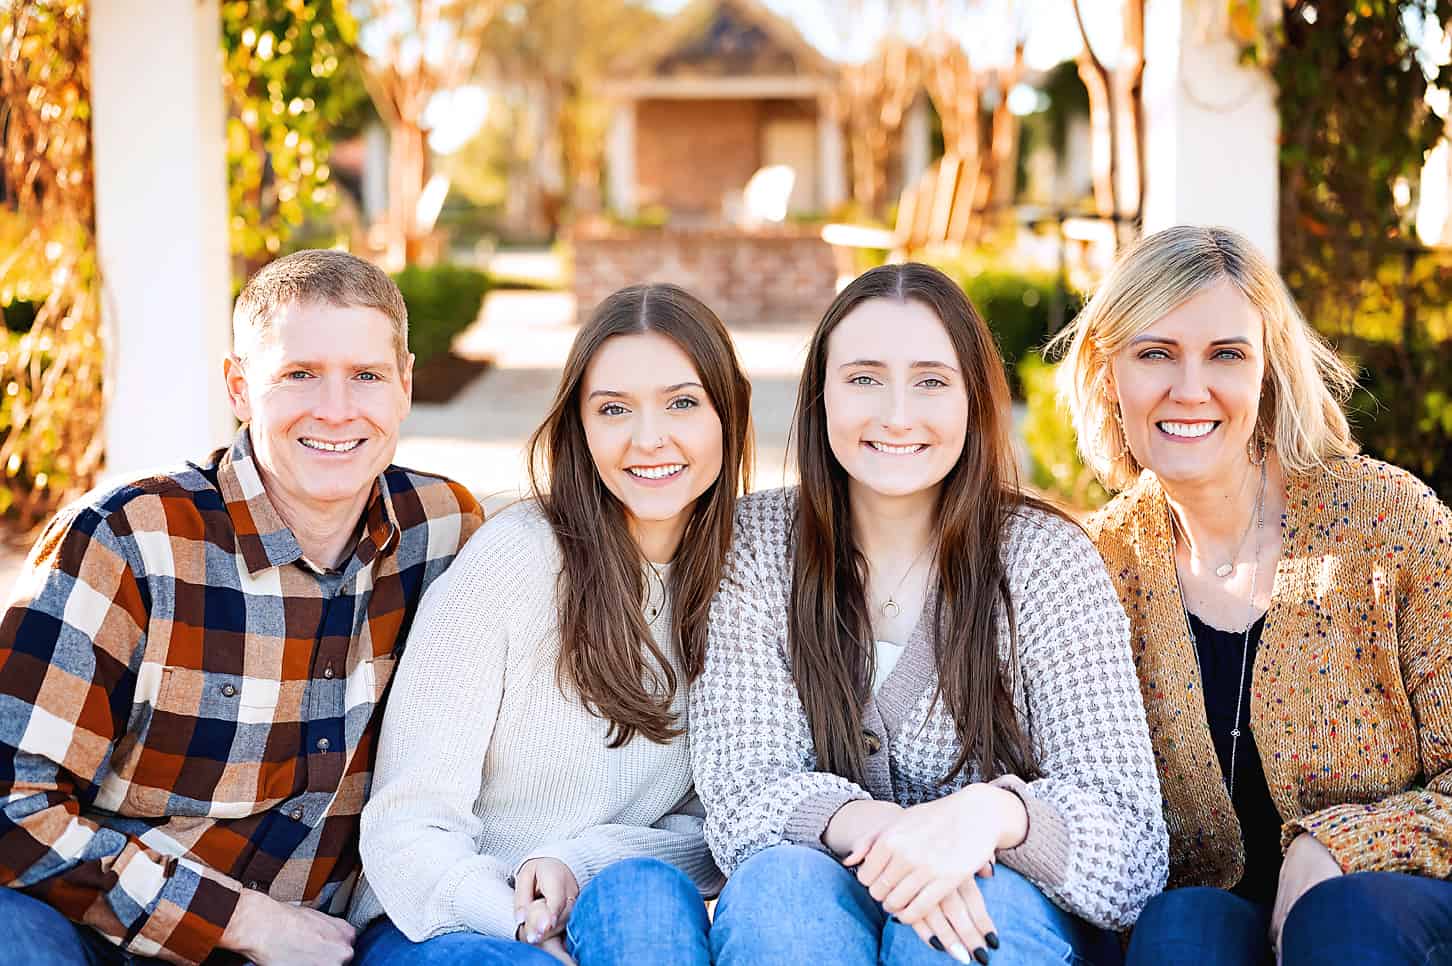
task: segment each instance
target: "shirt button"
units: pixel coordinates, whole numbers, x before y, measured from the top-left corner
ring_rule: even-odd
[[[330,748],[330,741],[326,738],[320,738],[316,743],[316,747],[318,751],[325,752]]]
[[[246,883],[246,888],[256,891],[261,889],[261,884],[256,880],[251,880]]]
[[[237,690],[235,686],[229,683],[222,686],[221,693],[226,697],[230,698],[236,696]]]
[[[336,675],[332,664],[330,662],[325,668],[323,672],[323,676],[328,679],[331,679]]]
[[[864,742],[866,750],[869,755],[876,754],[881,750],[882,744],[880,737],[871,730],[864,729],[863,734]]]
[[[300,806],[293,808],[290,813],[291,818],[296,821],[301,821],[304,816],[304,809]]]

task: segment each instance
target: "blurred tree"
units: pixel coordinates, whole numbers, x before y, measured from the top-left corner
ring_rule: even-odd
[[[1266,61],[1277,84],[1281,129],[1280,178],[1280,248],[1283,273],[1303,313],[1362,369],[1365,391],[1357,401],[1357,434],[1370,453],[1413,470],[1452,502],[1452,344],[1452,252],[1421,247],[1413,230],[1415,186],[1428,153],[1446,134],[1448,121],[1429,106],[1452,90],[1452,66],[1447,62],[1445,30],[1452,15],[1450,0],[1289,0],[1277,27],[1242,39],[1247,60]]]
[[[1083,47],[1078,59],[1079,74],[1089,94],[1091,128],[1093,133],[1092,163],[1095,207],[1101,216],[1124,216],[1126,223],[1115,222],[1116,238],[1136,231],[1129,222],[1137,222],[1142,212],[1145,172],[1143,81],[1145,65],[1145,0],[1119,0],[1122,41],[1119,53],[1112,67],[1097,53],[1085,21],[1082,0],[1073,0],[1073,7]]]
[[[359,47],[363,55],[364,79],[375,106],[389,130],[389,198],[387,259],[392,263],[414,264],[422,254],[430,226],[419,223],[419,204],[428,179],[429,159],[425,113],[436,94],[458,88],[475,78],[486,29],[506,0],[353,0],[352,7],[360,20]]]
[[[521,120],[508,180],[535,196],[553,235],[566,211],[576,217],[590,217],[602,209],[601,179],[610,106],[593,92],[614,62],[637,47],[663,22],[661,16],[637,0],[517,0],[505,6],[490,28],[485,47],[491,71],[501,84],[525,90],[526,105],[516,105]]]
[[[35,1],[0,5],[0,165],[5,189],[0,211],[0,305],[18,298],[38,305],[26,332],[0,332],[0,488],[0,511],[14,514],[26,529],[90,486],[101,463],[104,375],[94,235],[94,199],[91,162],[88,33],[86,4]]]
[[[842,70],[842,82],[838,92],[838,111],[846,122],[851,162],[853,199],[870,215],[881,215],[887,202],[888,169],[907,111],[922,89],[923,77],[922,50],[895,32],[889,32],[881,38],[873,55],[861,63],[849,65]]]
[[[328,160],[331,144],[358,131],[371,113],[355,47],[357,27],[343,0],[221,0],[223,81],[229,109],[227,125],[231,249],[238,262],[238,275],[244,277],[280,252],[290,235],[309,217],[329,213],[337,200]]]

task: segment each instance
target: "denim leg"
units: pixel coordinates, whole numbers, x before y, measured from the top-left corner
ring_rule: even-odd
[[[1282,934],[1283,966],[1300,966],[1336,962],[1354,962],[1361,966],[1425,966],[1452,962],[1452,882],[1404,873],[1364,872],[1332,878],[1316,885],[1298,900],[1289,913]]]
[[[991,877],[975,879],[999,941],[999,949],[980,947],[992,966],[1052,966],[1088,963],[1118,962],[1118,942],[1112,935],[1090,926],[1052,903],[1035,885],[1018,873],[1000,864]],[[935,950],[922,940],[913,928],[890,919],[882,933],[881,963],[885,966],[946,966],[954,962],[946,953]]]
[[[475,966],[558,966],[558,962],[550,955],[526,943],[464,931],[445,934],[417,943],[412,942],[386,918],[380,918],[364,930],[355,943],[353,966]]]
[[[105,961],[87,940],[83,931],[87,928],[73,923],[47,903],[12,888],[0,887],[0,923],[4,923],[5,941],[0,946],[0,966],[100,966]],[[117,949],[115,961],[120,961],[121,955]]]
[[[1169,890],[1153,898],[1143,910],[1133,931],[1126,959],[1126,966],[1268,966],[1272,961],[1268,936],[1269,910],[1225,890],[1207,887],[1186,887]]]
[[[633,858],[613,863],[588,882],[580,894],[566,924],[567,947],[579,966],[614,966],[628,963],[637,966],[710,966],[711,956],[707,935],[710,927],[703,900],[690,878],[674,866],[655,858]]]
[[[717,903],[710,939],[717,966],[798,966],[803,963],[830,962],[844,966],[876,966],[885,914],[853,875],[830,855],[801,846],[781,845],[764,850],[743,863],[729,879]]]

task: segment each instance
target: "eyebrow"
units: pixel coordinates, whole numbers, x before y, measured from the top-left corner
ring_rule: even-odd
[[[945,362],[934,360],[920,360],[909,363],[909,368],[913,369],[934,368],[958,372],[957,367]],[[841,365],[839,369],[859,367],[888,368],[888,364],[880,360],[866,359],[857,359]]]
[[[631,394],[616,390],[600,389],[591,392],[586,399],[592,399],[597,397],[628,398]],[[692,381],[688,381],[661,388],[658,392],[664,394],[676,392],[682,389],[693,387],[704,391],[704,387],[699,383]]]
[[[1179,347],[1180,343],[1175,339],[1148,334],[1144,334],[1130,339],[1130,345],[1137,345],[1142,343],[1151,342]],[[1251,346],[1252,342],[1249,338],[1241,336],[1213,340],[1208,344],[1212,346],[1233,345],[1240,345]]]

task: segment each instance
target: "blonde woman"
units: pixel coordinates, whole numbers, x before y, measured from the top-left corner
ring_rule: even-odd
[[[1124,254],[1062,342],[1068,349],[1059,377],[1085,459],[1118,497],[1087,523],[1132,621],[1131,639],[1160,776],[1171,843],[1170,891],[1151,901],[1132,936],[1129,963],[1259,963],[1278,950],[1285,964],[1448,962],[1452,951],[1452,830],[1452,529],[1448,509],[1424,484],[1403,470],[1359,455],[1341,407],[1354,376],[1302,319],[1273,268],[1243,237],[1226,229],[1179,227],[1153,234]]]

